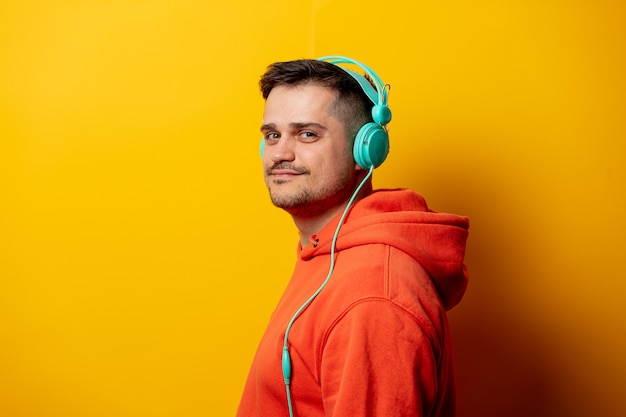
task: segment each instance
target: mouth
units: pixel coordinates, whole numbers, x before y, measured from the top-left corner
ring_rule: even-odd
[[[298,176],[308,174],[308,172],[306,169],[302,168],[286,167],[274,166],[266,169],[266,175],[276,180],[287,180],[292,179]]]
[[[297,171],[284,169],[277,169],[275,170],[271,170],[270,173],[271,176],[282,177],[289,177],[293,176],[302,175],[302,173]]]
[[[269,174],[268,179],[277,184],[285,183],[290,181],[298,177],[303,174],[294,171],[284,170],[272,170]]]

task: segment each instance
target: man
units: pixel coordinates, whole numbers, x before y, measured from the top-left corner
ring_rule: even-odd
[[[298,257],[293,275],[272,316],[255,356],[238,411],[238,417],[265,416],[269,417],[453,416],[455,412],[455,379],[452,346],[445,312],[460,301],[468,281],[463,259],[469,221],[464,217],[430,211],[422,197],[409,189],[372,190],[371,171],[385,159],[386,149],[374,151],[373,162],[363,162],[353,148],[387,138],[385,125],[391,117],[377,115],[386,105],[386,88],[369,68],[352,60],[335,58],[282,62],[271,65],[259,83],[266,100],[262,128],[262,156],[266,183],[273,203],[291,214],[299,233]],[[365,70],[372,87],[361,76],[340,65],[352,63]],[[375,136],[362,139],[362,126],[379,128]]]

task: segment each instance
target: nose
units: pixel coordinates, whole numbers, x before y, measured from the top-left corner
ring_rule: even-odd
[[[269,156],[273,163],[277,163],[287,161],[293,161],[295,158],[294,141],[286,137],[282,137],[275,143],[271,145],[266,145],[265,151]]]

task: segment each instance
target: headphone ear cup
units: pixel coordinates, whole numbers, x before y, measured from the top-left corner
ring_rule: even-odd
[[[382,164],[388,155],[389,149],[389,141],[388,134],[379,124],[370,122],[361,127],[355,138],[353,149],[353,154],[355,162],[363,169],[368,169],[373,166],[376,168]]]

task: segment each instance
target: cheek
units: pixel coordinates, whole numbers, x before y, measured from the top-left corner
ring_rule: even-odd
[[[274,162],[272,159],[272,149],[269,149],[266,147],[263,152],[260,159],[261,159],[261,164],[264,170],[274,164]]]
[[[321,181],[344,181],[354,173],[356,165],[351,154],[347,155],[343,153],[342,154],[324,161],[320,171],[322,173],[321,177]]]

